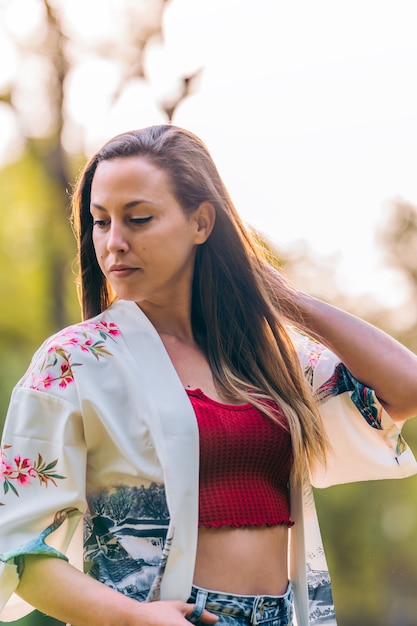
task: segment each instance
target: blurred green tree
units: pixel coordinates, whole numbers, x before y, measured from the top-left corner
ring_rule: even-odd
[[[11,388],[23,371],[31,355],[40,342],[50,334],[80,318],[72,267],[76,249],[69,222],[69,194],[79,166],[86,159],[82,153],[82,142],[68,142],[76,152],[70,151],[65,144],[65,134],[77,135],[76,128],[68,120],[67,109],[71,91],[68,86],[77,57],[77,46],[73,39],[70,22],[65,13],[67,7],[63,1],[32,0],[27,17],[38,15],[32,30],[22,32],[20,15],[15,15],[16,3],[6,0],[0,6],[1,23],[18,59],[16,74],[3,88],[0,100],[13,114],[21,151],[0,173],[3,209],[0,215],[0,253],[3,294],[0,309],[0,429],[2,425]],[[161,32],[161,19],[166,0],[147,0],[139,5],[132,0],[128,0],[113,8],[111,16],[121,32],[92,43],[96,57],[112,57],[119,62],[119,77],[111,97],[115,100],[129,81],[135,78],[145,79],[144,58],[147,44]],[[187,91],[185,87],[172,100],[161,104],[163,116],[167,119]]]
[[[403,285],[403,289],[405,293],[402,311],[393,311],[392,315],[388,316],[386,311],[383,323],[393,328],[398,339],[412,350],[417,353],[417,207],[406,201],[398,199],[390,203],[386,217],[379,230],[378,237],[387,264],[396,274],[398,282]]]
[[[314,492],[323,534],[325,548],[333,583],[333,589],[339,626],[414,626],[417,613],[417,599],[415,595],[417,580],[415,537],[417,530],[417,517],[415,504],[417,496],[417,476],[399,481],[381,481],[342,485]],[[298,288],[370,321],[394,336],[413,351],[417,353],[417,208],[404,201],[392,201],[386,218],[380,225],[379,246],[389,268],[395,271],[399,282],[405,285],[403,302],[395,307],[382,307],[380,301],[370,296],[347,297],[339,283],[337,275],[337,257],[317,258],[306,241],[293,242],[283,253],[267,242],[270,253],[279,257],[279,266],[290,281]],[[417,422],[411,419],[404,427],[404,436],[413,450],[417,452]]]

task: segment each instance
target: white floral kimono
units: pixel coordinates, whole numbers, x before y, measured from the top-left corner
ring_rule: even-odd
[[[198,429],[193,408],[158,335],[148,319],[133,302],[118,301],[95,319],[67,328],[46,341],[34,357],[28,371],[14,390],[3,434],[0,467],[0,598],[0,620],[17,620],[32,609],[14,594],[26,554],[49,554],[83,567],[82,548],[90,575],[136,600],[188,599],[192,582],[198,529],[198,476],[199,458]],[[310,478],[314,484],[321,487],[350,481],[405,477],[417,472],[417,465],[398,430],[375,398],[374,392],[357,382],[331,352],[299,334],[295,338],[302,366],[317,395],[333,448],[326,465]],[[290,560],[298,626],[336,625],[328,574],[309,481],[303,490],[292,492],[292,516],[296,525],[291,529]],[[79,537],[83,526],[84,540]]]

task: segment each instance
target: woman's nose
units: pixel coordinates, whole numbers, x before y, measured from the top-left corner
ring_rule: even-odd
[[[117,252],[121,251],[124,252],[128,250],[129,246],[126,235],[122,226],[113,223],[110,228],[109,235],[107,243],[107,247],[110,252]]]

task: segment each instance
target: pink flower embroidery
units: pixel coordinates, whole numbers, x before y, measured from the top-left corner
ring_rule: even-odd
[[[84,353],[89,353],[98,360],[104,356],[113,356],[106,346],[109,339],[115,341],[114,337],[121,335],[119,328],[113,322],[85,322],[64,330],[59,335],[59,341],[56,335],[48,348],[44,359],[34,367],[30,374],[31,378],[29,387],[40,391],[48,389],[55,384],[64,389],[74,381],[74,368],[83,365],[72,360],[77,348]]]
[[[35,462],[28,457],[15,456],[12,462],[7,460],[5,450],[12,447],[6,444],[0,452],[0,478],[3,483],[3,491],[5,496],[11,490],[16,496],[20,496],[14,482],[24,487],[31,485],[34,480],[38,479],[40,485],[48,486],[51,483],[57,486],[57,480],[66,478],[54,472],[58,461],[57,459],[49,463],[45,463],[40,453]]]
[[[104,321],[100,323],[102,324],[100,325],[104,326],[108,334],[113,335],[111,336],[116,336],[120,335],[120,331],[116,325],[117,324],[111,323],[113,322],[108,323]]]
[[[8,462],[6,458],[5,459],[4,451],[0,450],[0,479],[3,479],[11,473],[12,469],[12,465]],[[4,449],[11,447],[9,446],[5,446]]]
[[[309,357],[309,362],[312,367],[316,367],[319,361],[321,354],[325,349],[325,346],[321,345],[322,344],[318,344],[314,347],[316,348],[310,352]]]
[[[308,359],[306,364],[304,368],[304,374],[307,381],[312,385],[313,383],[314,371],[318,363],[322,353],[326,348],[321,344],[315,343],[313,348],[309,351],[308,355]]]

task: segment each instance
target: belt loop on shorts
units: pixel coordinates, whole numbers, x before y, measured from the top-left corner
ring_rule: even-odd
[[[261,596],[256,596],[254,601],[253,603],[250,621],[250,623],[254,625],[255,626],[258,624],[258,610],[259,606],[263,601],[263,597]],[[260,612],[262,613],[262,608]]]
[[[198,589],[195,602],[195,606],[191,614],[186,617],[186,619],[194,624],[197,624],[205,608],[206,603],[207,599],[208,593],[207,591],[202,589]]]

